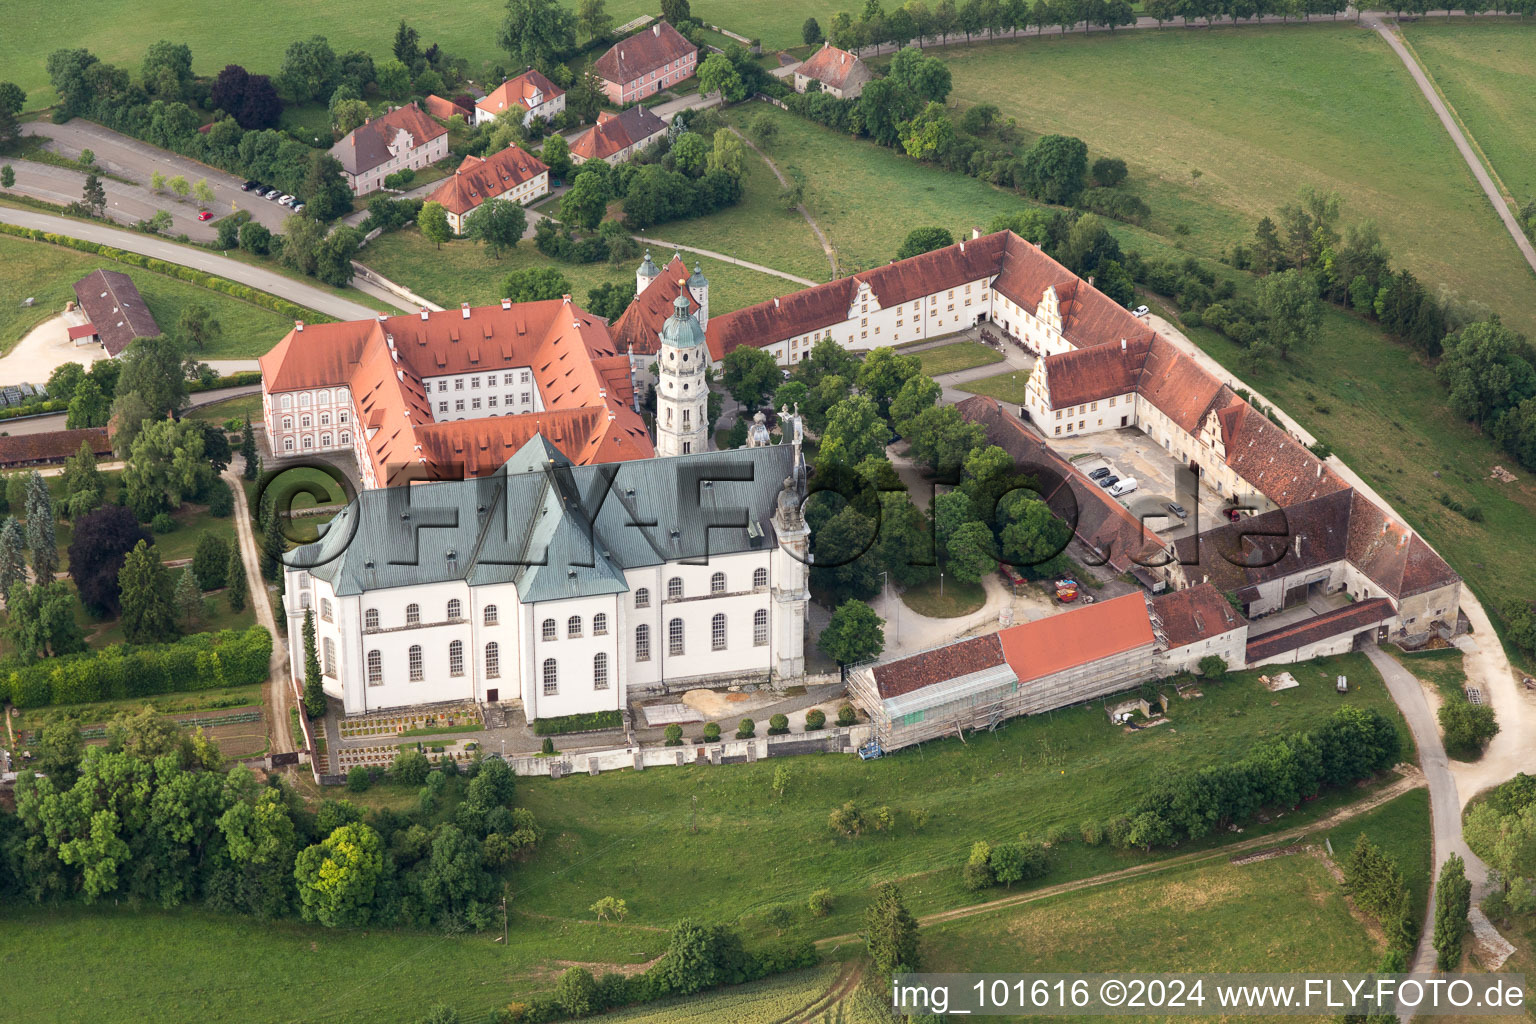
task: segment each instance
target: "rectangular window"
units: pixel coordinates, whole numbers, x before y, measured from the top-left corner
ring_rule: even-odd
[[[447,413],[448,409],[447,402],[438,402],[438,413]]]
[[[443,380],[439,380],[437,390],[440,392],[445,392],[447,389],[447,382]]]
[[[523,392],[521,395],[521,400],[522,404],[530,404],[530,392]]]
[[[472,389],[478,389],[480,386],[480,378],[476,377],[470,378],[470,385]]]
[[[503,379],[504,385],[511,386],[514,382],[514,375],[511,373],[505,373]]]
[[[457,399],[455,402],[455,411],[460,412],[464,411],[465,407],[465,403],[463,399]]]
[[[464,382],[462,378],[456,378],[454,381],[455,390],[464,390]]]
[[[498,404],[498,396],[494,395],[487,396],[487,404],[488,408],[496,408]]]
[[[477,397],[472,400],[472,409],[477,410],[481,409],[481,399]]]

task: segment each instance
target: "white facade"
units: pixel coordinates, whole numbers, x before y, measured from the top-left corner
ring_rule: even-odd
[[[545,407],[530,366],[423,378],[423,385],[432,403],[434,422],[441,422],[543,411]]]
[[[403,129],[399,129],[387,147],[390,157],[385,162],[354,175],[343,170],[343,175],[354,195],[364,195],[382,188],[385,177],[402,170],[419,170],[447,157],[449,136],[445,132],[421,146],[415,145],[412,135]]]
[[[358,448],[361,440],[355,428],[356,418],[349,389],[343,386],[277,393],[263,392],[263,416],[272,451],[279,457]]]
[[[661,331],[658,361],[656,452],[661,457],[701,453],[709,450],[708,389],[705,372],[709,359],[702,329],[689,311],[689,301],[680,294],[674,304],[674,312]]]

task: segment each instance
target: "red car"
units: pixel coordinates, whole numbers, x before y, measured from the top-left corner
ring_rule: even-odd
[[[212,219],[213,215],[210,211],[204,210],[199,212],[198,217],[198,221],[208,221]]]

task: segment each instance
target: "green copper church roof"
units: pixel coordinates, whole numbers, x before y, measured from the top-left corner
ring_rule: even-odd
[[[705,334],[697,320],[690,312],[690,302],[686,293],[680,292],[674,303],[674,313],[665,323],[660,333],[661,344],[681,349],[699,348],[705,345]]]

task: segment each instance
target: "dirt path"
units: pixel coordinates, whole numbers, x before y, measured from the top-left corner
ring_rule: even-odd
[[[267,628],[274,640],[268,680],[263,689],[263,707],[267,719],[271,753],[289,752],[297,749],[292,738],[288,702],[291,689],[286,645],[277,627],[266,583],[261,574],[259,556],[252,522],[239,471],[233,464],[222,473],[224,481],[233,489],[236,499],[234,505],[237,538],[247,577],[249,597],[258,622]]]
[[[828,260],[833,279],[838,276],[836,255],[824,233],[802,202],[795,207],[814,233]],[[783,188],[790,188],[790,182],[773,161],[756,145],[735,128],[731,126],[730,131],[743,141],[743,143],[763,160]]]
[[[1026,904],[1057,896],[1208,861],[1233,858],[1234,853],[1266,846],[1279,846],[1308,834],[1326,830],[1369,811],[1407,792],[1425,786],[1425,778],[1414,768],[1410,773],[1383,787],[1362,800],[1339,809],[1316,821],[1306,825],[1241,841],[1214,849],[1196,852],[1029,891],[975,905],[931,913],[918,918],[919,924],[926,926]],[[857,939],[857,933],[847,933],[817,940],[818,946]]]

